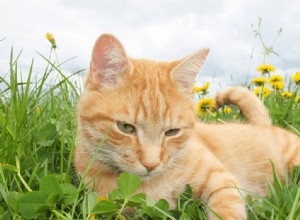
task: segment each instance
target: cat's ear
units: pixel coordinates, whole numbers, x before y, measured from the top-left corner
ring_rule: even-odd
[[[192,94],[193,86],[195,83],[196,78],[198,73],[206,58],[209,52],[209,49],[205,48],[207,49],[202,49],[195,52],[190,55],[184,59],[172,70],[171,75],[172,79],[175,81],[179,88],[181,92],[188,95]]]
[[[114,88],[119,85],[122,78],[125,73],[130,71],[131,66],[130,62],[122,45],[114,36],[107,34],[102,34],[96,41],[92,52],[92,56],[90,66],[90,79],[92,83],[96,88],[103,89]]]

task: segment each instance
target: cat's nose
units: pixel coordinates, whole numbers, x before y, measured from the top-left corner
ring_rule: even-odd
[[[152,171],[160,165],[160,162],[152,162],[146,161],[148,162],[144,161],[145,162],[142,161],[143,166],[147,169],[148,172]]]

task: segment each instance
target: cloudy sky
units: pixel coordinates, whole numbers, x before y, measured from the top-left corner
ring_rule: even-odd
[[[300,71],[300,0],[170,0],[88,0],[84,1],[74,0],[54,0],[50,1],[30,0],[19,1],[15,0],[0,0],[0,39],[6,38],[0,42],[0,76],[4,75],[8,69],[10,49],[13,45],[15,53],[24,49],[18,64],[25,68],[30,65],[31,59],[35,58],[35,72],[42,72],[45,64],[36,52],[48,55],[50,50],[50,45],[44,37],[47,32],[53,33],[57,42],[59,60],[65,60],[76,57],[62,66],[65,72],[74,72],[88,67],[92,48],[95,40],[101,33],[111,33],[120,39],[128,53],[131,57],[164,60],[179,59],[200,48],[207,47],[211,49],[208,59],[201,71],[200,82],[209,80],[216,84],[220,83],[224,86],[231,84],[237,84],[245,82],[246,78],[251,78],[259,75],[255,71],[256,67],[262,63],[262,48],[258,38],[255,38],[251,24],[257,27],[258,17],[262,18],[261,32],[266,45],[270,45],[281,26],[283,31],[274,45],[274,50],[280,55],[267,57],[267,62],[277,67],[277,72],[283,75]]]

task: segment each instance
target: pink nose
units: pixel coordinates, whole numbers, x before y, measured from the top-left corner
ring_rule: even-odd
[[[141,161],[143,165],[147,170],[148,172],[152,171],[160,165],[160,162],[153,162],[145,161]]]

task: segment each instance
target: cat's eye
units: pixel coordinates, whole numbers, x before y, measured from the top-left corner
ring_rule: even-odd
[[[122,131],[122,132],[127,134],[131,134],[135,133],[136,129],[134,126],[125,122],[117,122],[117,125],[120,131]]]
[[[169,129],[171,130],[167,130],[165,133],[165,136],[174,136],[178,134],[180,130],[181,129]]]

